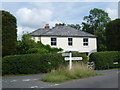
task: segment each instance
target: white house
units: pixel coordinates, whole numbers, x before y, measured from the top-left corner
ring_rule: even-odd
[[[89,53],[96,52],[97,50],[97,41],[96,36],[86,32],[79,30],[73,28],[68,26],[58,26],[54,27],[51,29],[49,28],[49,24],[46,24],[45,28],[41,28],[37,30],[36,30],[29,34],[33,37],[31,38],[36,41],[37,43],[37,41],[41,41],[43,44],[47,45],[47,44],[51,46],[51,47],[55,47],[64,49],[64,52],[68,51],[72,51],[85,52],[91,54]]]

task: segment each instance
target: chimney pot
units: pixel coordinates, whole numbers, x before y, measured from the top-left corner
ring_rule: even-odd
[[[49,24],[46,24],[45,26],[45,30],[46,28],[47,30],[50,28]]]

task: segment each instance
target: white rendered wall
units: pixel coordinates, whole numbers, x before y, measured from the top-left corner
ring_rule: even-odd
[[[57,45],[55,46],[51,46],[51,37],[43,37],[43,35],[40,39],[40,37],[35,37],[35,41],[38,42],[36,41],[40,41],[41,38],[41,42],[46,45],[48,44],[49,45],[52,47],[55,47],[64,49],[64,51],[72,51],[87,52],[96,52],[97,50],[97,43],[96,38],[88,38],[88,46],[83,46],[83,37],[56,37],[57,39]],[[73,45],[72,46],[68,46],[68,38],[73,38]]]

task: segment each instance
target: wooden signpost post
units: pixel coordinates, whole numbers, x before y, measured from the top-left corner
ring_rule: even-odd
[[[69,70],[73,69],[72,68],[72,60],[83,60],[83,58],[81,57],[72,57],[72,53],[63,53],[62,56],[68,56],[70,57],[65,57],[66,62],[68,59],[69,61]]]

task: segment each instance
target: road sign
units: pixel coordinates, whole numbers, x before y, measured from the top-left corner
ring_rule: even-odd
[[[84,58],[80,57],[72,57],[72,53],[63,53],[62,56],[68,56],[70,57],[65,57],[65,60],[69,60],[69,70],[73,69],[72,68],[72,60],[82,60]]]
[[[63,53],[62,56],[70,56],[70,53]]]
[[[114,62],[113,64],[118,64],[118,62]]]
[[[71,60],[82,60],[84,58],[80,57],[71,57]],[[65,60],[70,60],[70,57],[65,57]]]

